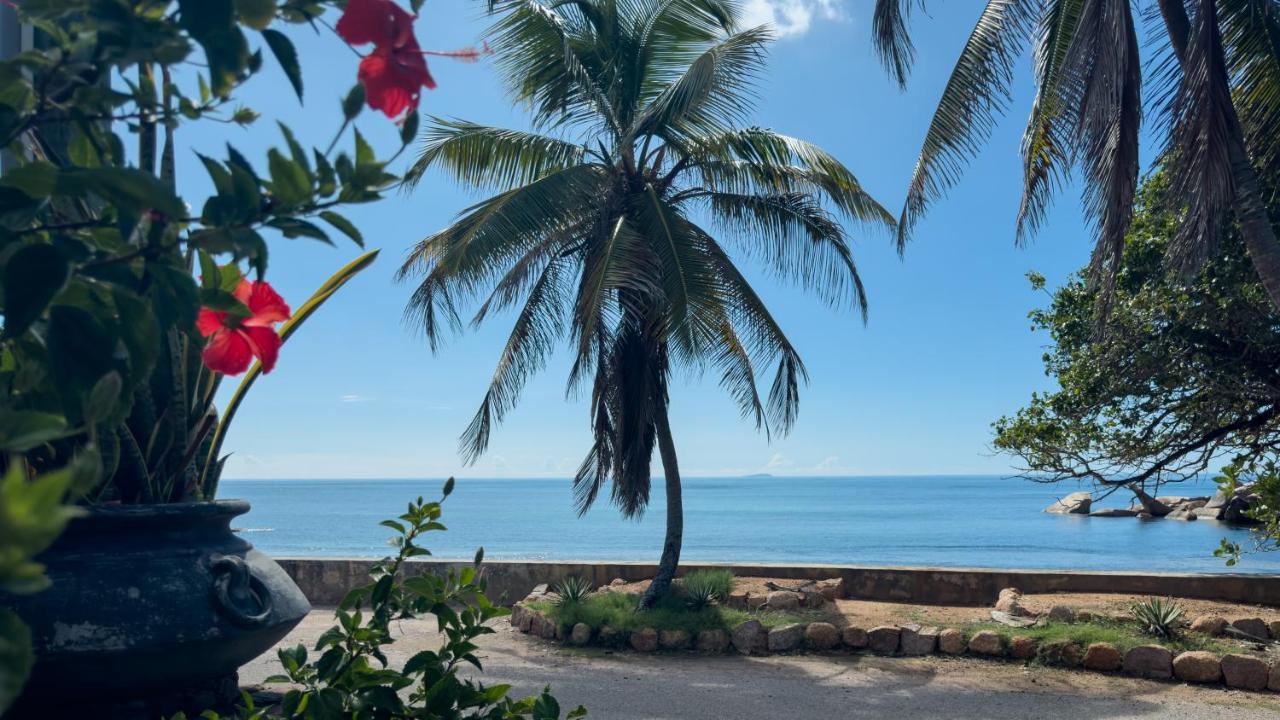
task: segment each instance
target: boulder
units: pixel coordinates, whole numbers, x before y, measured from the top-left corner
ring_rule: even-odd
[[[1136,485],[1132,485],[1128,488],[1134,493],[1136,501],[1141,505],[1141,510],[1151,516],[1158,517],[1162,517],[1169,514],[1172,509],[1166,504],[1148,494],[1140,487]]]
[[[805,626],[797,623],[774,628],[768,631],[767,645],[769,652],[788,652],[798,648],[804,636]]]
[[[622,578],[615,578],[610,582],[610,586],[614,586],[615,587],[625,585],[627,584],[626,580]]]
[[[697,636],[695,646],[697,651],[706,654],[718,654],[724,652],[730,644],[730,637],[724,630],[716,629],[700,631]]]
[[[1097,613],[1093,611],[1085,609],[1082,609],[1075,612],[1075,622],[1084,623],[1091,623],[1098,619]]]
[[[1092,498],[1091,493],[1083,491],[1075,492],[1057,500],[1042,511],[1047,513],[1060,514],[1088,514],[1091,508]]]
[[[870,650],[878,654],[887,655],[895,653],[898,647],[901,630],[895,626],[878,626],[871,628],[868,632],[868,646]]]
[[[841,637],[843,644],[848,647],[854,649],[863,649],[867,647],[868,643],[868,635],[865,629],[857,626],[848,626],[842,629]]]
[[[1280,692],[1280,661],[1272,666],[1269,676],[1269,680],[1267,688],[1272,691]]]
[[[1123,658],[1120,652],[1114,645],[1104,642],[1097,642],[1089,645],[1085,652],[1083,659],[1083,666],[1088,670],[1108,672],[1118,670],[1122,667]]]
[[[938,652],[950,655],[958,655],[963,654],[965,647],[965,640],[963,634],[960,630],[953,628],[947,628],[940,631],[938,637]]]
[[[1093,511],[1089,513],[1090,517],[1106,518],[1113,517],[1135,517],[1139,512],[1130,508],[1109,508],[1107,509]]]
[[[968,641],[968,648],[970,652],[981,655],[994,656],[1002,655],[1004,651],[1004,645],[1003,640],[999,634],[994,631],[988,630],[983,630],[974,634]]]
[[[900,649],[903,655],[914,656],[931,655],[936,649],[940,629],[932,626],[924,627],[917,625],[908,625],[901,628],[900,637]]]
[[[1271,639],[1280,640],[1280,620],[1268,622],[1268,629]]]
[[[738,652],[745,655],[762,654],[766,653],[768,649],[768,632],[758,620],[748,620],[734,627],[731,634],[731,643]]]
[[[748,593],[744,592],[732,592],[728,597],[726,603],[730,608],[737,609],[747,609],[748,605]]]
[[[1222,668],[1221,661],[1216,654],[1204,651],[1191,651],[1181,653],[1173,659],[1173,670],[1175,677],[1186,682],[1199,683],[1215,683],[1222,679]]]
[[[844,597],[844,582],[843,578],[834,578],[836,579],[823,580],[816,583],[816,587],[819,593],[828,601],[834,601]]]
[[[601,627],[597,634],[597,640],[599,644],[607,646],[613,646],[619,644],[619,631],[608,625]]]
[[[1172,677],[1172,655],[1168,649],[1158,645],[1145,645],[1132,648],[1125,654],[1123,661],[1123,670],[1127,673],[1147,678],[1166,679]]]
[[[512,627],[518,629],[525,609],[521,603],[517,602],[512,606],[510,615],[509,616],[509,622]]]
[[[1196,509],[1192,508],[1178,508],[1165,517],[1168,519],[1180,520],[1187,521],[1197,521]]]
[[[1261,618],[1245,618],[1233,620],[1230,625],[1237,630],[1248,635],[1261,640],[1266,640],[1269,635],[1269,629],[1267,624]]]
[[[822,594],[815,589],[806,589],[800,593],[802,598],[801,603],[803,607],[810,608],[819,608],[825,604],[827,600]]]
[[[1076,613],[1074,609],[1065,605],[1056,605],[1051,607],[1048,613],[1048,618],[1052,621],[1062,623],[1072,623],[1076,621]]]
[[[575,645],[585,645],[590,642],[592,635],[591,627],[583,623],[578,623],[573,626],[568,639],[569,643]]]
[[[1000,591],[997,601],[995,605],[995,610],[1007,613],[1014,616],[1024,616],[1029,614],[1027,610],[1021,604],[1022,592],[1016,588],[1006,588]]]
[[[633,649],[639,652],[652,652],[658,649],[658,634],[656,630],[652,628],[645,628],[640,630],[632,632],[630,636],[630,644]]]
[[[1037,641],[1031,637],[1018,635],[1011,638],[1009,645],[1009,651],[1011,656],[1016,659],[1023,660],[1030,660],[1036,657],[1038,646]]]
[[[1193,619],[1190,626],[1190,631],[1211,636],[1221,636],[1228,623],[1226,619],[1218,616],[1208,615],[1201,615]]]
[[[767,602],[767,596],[760,594],[748,594],[746,601],[748,610],[757,610],[763,608]]]
[[[803,597],[799,593],[788,591],[772,591],[767,596],[766,604],[769,610],[782,611],[795,609],[799,607]]]
[[[841,634],[834,625],[824,622],[813,622],[804,628],[804,639],[807,646],[819,650],[829,650],[838,646],[841,642]]]
[[[1196,513],[1200,517],[1208,517],[1229,522],[1252,522],[1244,515],[1258,498],[1257,494],[1253,492],[1252,484],[1241,484],[1229,497],[1221,489]]]
[[[1062,639],[1045,643],[1039,648],[1038,657],[1044,664],[1066,667],[1077,667],[1082,663],[1083,651],[1077,643],[1068,639]]]
[[[672,630],[663,630],[658,633],[658,643],[661,648],[665,650],[681,650],[689,647],[691,640],[689,632],[682,629],[676,629]]]
[[[1265,661],[1256,657],[1237,654],[1229,654],[1221,658],[1221,667],[1225,683],[1230,687],[1252,690],[1261,690],[1267,687],[1271,669]]]

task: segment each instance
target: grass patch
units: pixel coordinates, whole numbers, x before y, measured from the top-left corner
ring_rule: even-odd
[[[1082,649],[1093,643],[1104,642],[1112,644],[1122,652],[1137,646],[1155,644],[1161,645],[1174,652],[1202,650],[1223,654],[1241,651],[1238,646],[1222,640],[1193,633],[1187,633],[1171,638],[1158,638],[1141,632],[1136,625],[1120,622],[1093,621],[1086,623],[1059,623],[1053,622],[1043,625],[1021,628],[1014,628],[996,623],[973,623],[961,627],[967,639],[980,630],[994,630],[1007,641],[1014,636],[1019,635],[1033,638],[1042,645],[1056,641],[1067,640],[1076,642]]]
[[[818,611],[766,612],[751,612],[715,605],[696,610],[690,609],[680,591],[676,590],[658,601],[652,608],[637,612],[638,594],[611,592],[596,593],[578,602],[563,602],[557,605],[547,602],[530,603],[531,608],[545,614],[562,627],[569,627],[582,622],[596,631],[607,625],[620,633],[619,641],[624,643],[626,634],[645,628],[660,630],[685,630],[692,635],[704,630],[720,629],[728,631],[746,620],[758,620],[768,628],[794,623],[806,623],[824,619],[825,615]]]

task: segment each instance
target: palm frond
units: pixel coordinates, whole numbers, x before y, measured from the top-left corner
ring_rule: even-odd
[[[1073,123],[1079,109],[1065,106],[1063,88],[1065,78],[1063,70],[1078,27],[1084,0],[1049,0],[1041,19],[1035,54],[1036,95],[1023,137],[1021,150],[1024,164],[1024,188],[1017,218],[1016,242],[1021,245],[1038,230],[1053,196],[1069,175],[1070,170]]]
[[[1167,152],[1172,162],[1170,173],[1172,194],[1186,209],[1186,215],[1165,256],[1172,265],[1184,270],[1196,267],[1215,247],[1223,219],[1231,207],[1235,193],[1229,146],[1239,128],[1233,105],[1215,0],[1197,0],[1180,81],[1170,109],[1173,125]]]
[[[490,127],[464,121],[431,117],[423,134],[423,145],[418,159],[404,175],[409,189],[416,185],[428,170],[439,167],[460,183],[472,188],[506,190],[530,183],[550,173],[580,164],[584,161],[585,151],[582,146],[537,133]]]
[[[914,7],[923,8],[925,0],[876,0],[872,19],[873,45],[882,63],[901,88],[905,89],[915,54],[915,49],[907,28],[907,18]]]
[[[965,165],[977,152],[994,128],[996,116],[1004,112],[1009,101],[1013,62],[1020,53],[1034,24],[1032,20],[1039,4],[1033,0],[988,0],[949,77],[925,137],[912,176],[898,226],[898,249],[903,251],[913,228],[931,203],[941,198],[959,180]]]
[[[1218,0],[1218,15],[1237,109],[1246,134],[1246,143],[1255,165],[1272,177],[1280,173],[1280,4],[1273,0]]]

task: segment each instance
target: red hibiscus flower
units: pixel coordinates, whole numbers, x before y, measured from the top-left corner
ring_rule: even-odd
[[[291,314],[288,304],[267,283],[242,280],[232,294],[249,308],[250,317],[237,317],[223,311],[201,308],[197,320],[197,327],[207,341],[201,357],[206,365],[213,371],[228,375],[237,375],[247,370],[254,356],[262,363],[263,373],[269,373],[275,366],[281,341],[273,324],[287,320]]]
[[[350,0],[336,26],[337,33],[350,44],[374,44],[374,50],[361,60],[357,77],[365,89],[368,105],[392,118],[398,118],[407,110],[417,110],[421,88],[434,89],[436,84],[429,71],[423,53],[413,33],[414,17],[391,0]]]

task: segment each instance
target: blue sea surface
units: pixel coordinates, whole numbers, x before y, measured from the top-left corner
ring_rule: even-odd
[[[1224,537],[1250,547],[1249,531],[1214,522],[1051,515],[1041,511],[1056,498],[1078,489],[995,476],[686,478],[684,484],[685,527],[682,560],[694,561],[1158,571],[1280,573],[1280,553],[1252,554],[1233,569],[1211,554]],[[640,521],[622,519],[605,497],[586,516],[576,516],[569,479],[461,479],[443,507],[448,532],[431,534],[424,543],[439,558],[470,558],[481,545],[490,559],[655,561],[661,551],[665,511],[661,481],[655,481],[650,509]],[[438,498],[442,480],[224,480],[218,496],[250,500],[253,510],[232,522],[252,544],[275,556],[385,556],[389,531],[377,523],[404,511],[406,502],[415,497]],[[1166,487],[1163,494],[1210,495],[1214,487],[1207,481]],[[1126,506],[1130,499],[1117,492],[1103,505]]]

